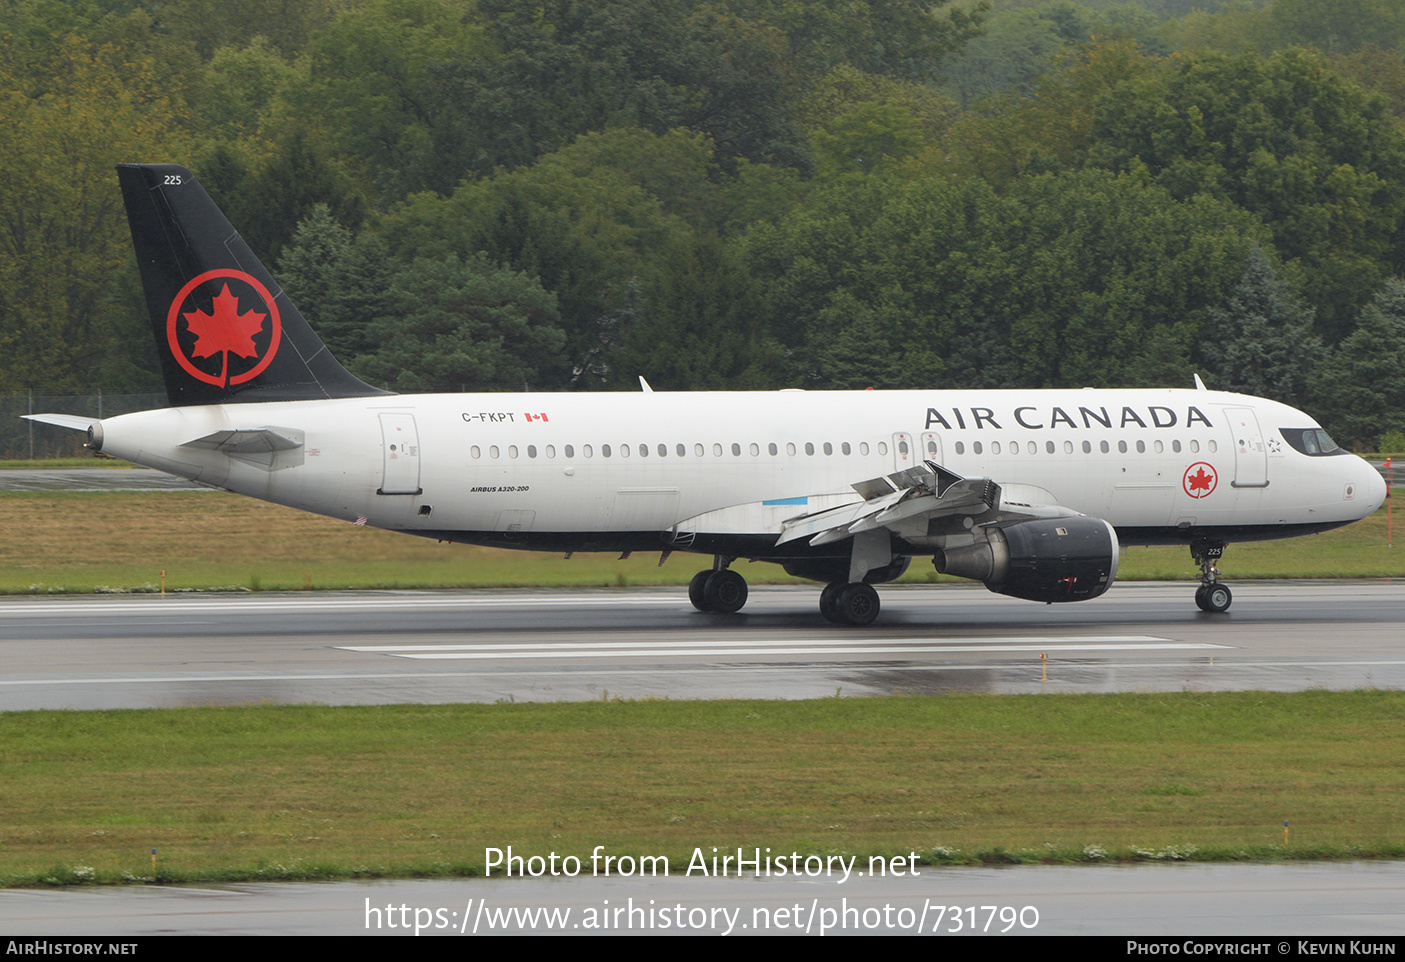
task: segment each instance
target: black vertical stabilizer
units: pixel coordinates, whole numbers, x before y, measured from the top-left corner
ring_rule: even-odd
[[[381,395],[386,393],[361,382],[340,365],[189,171],[179,165],[118,165],[118,172],[170,404],[177,406],[237,402],[303,400]]]

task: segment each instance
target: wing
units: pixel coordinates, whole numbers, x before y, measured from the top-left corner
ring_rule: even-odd
[[[673,530],[673,543],[688,546],[696,534],[775,534],[774,547],[805,539],[814,548],[885,528],[913,545],[942,545],[948,535],[968,535],[973,527],[993,522],[1077,516],[1076,512],[1059,505],[1051,492],[1037,486],[1020,484],[1003,486],[990,479],[965,478],[929,460],[923,465],[851,485],[855,494],[800,497],[736,505],[704,513],[679,523]]]
[[[853,485],[854,490],[865,500],[791,518],[784,523],[776,545],[804,538],[813,546],[839,541],[868,530],[910,528],[914,520],[956,516],[975,517],[995,511],[1000,505],[1001,487],[990,479],[966,479],[929,460],[924,465]]]

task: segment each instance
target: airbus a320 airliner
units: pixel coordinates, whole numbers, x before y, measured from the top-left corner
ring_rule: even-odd
[[[875,585],[899,577],[913,558],[930,558],[938,571],[976,580],[1002,594],[1042,602],[1081,601],[1100,596],[1114,583],[1121,545],[1185,544],[1202,571],[1195,602],[1206,613],[1228,610],[1232,593],[1218,578],[1217,561],[1228,543],[1319,533],[1369,516],[1384,502],[1384,479],[1366,462],[1341,450],[1307,414],[1270,400],[1205,390],[1157,390],[653,392],[628,393],[395,395],[368,386],[341,366],[187,169],[176,165],[122,165],[118,171],[171,407],[99,420],[47,413],[34,419],[86,431],[91,449],[219,488],[357,523],[448,541],[535,550],[692,552],[713,558],[692,580],[688,597],[703,612],[736,613],[748,599],[746,581],[728,566],[739,557],[775,562],[794,575],[825,583],[819,609],[834,624],[869,625],[880,611]]]

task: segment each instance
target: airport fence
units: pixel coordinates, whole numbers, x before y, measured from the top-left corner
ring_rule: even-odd
[[[56,395],[34,394],[0,395],[0,459],[34,459],[81,456],[85,437],[81,432],[24,420],[23,415],[38,413],[58,413],[97,418],[107,417],[167,406],[165,393],[109,394],[100,392],[89,395]]]

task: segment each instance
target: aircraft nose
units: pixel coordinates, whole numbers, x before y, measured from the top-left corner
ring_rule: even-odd
[[[1387,491],[1385,479],[1380,471],[1373,465],[1363,459],[1359,459],[1361,471],[1356,472],[1360,477],[1358,484],[1357,499],[1361,504],[1363,518],[1373,513],[1384,503]]]

